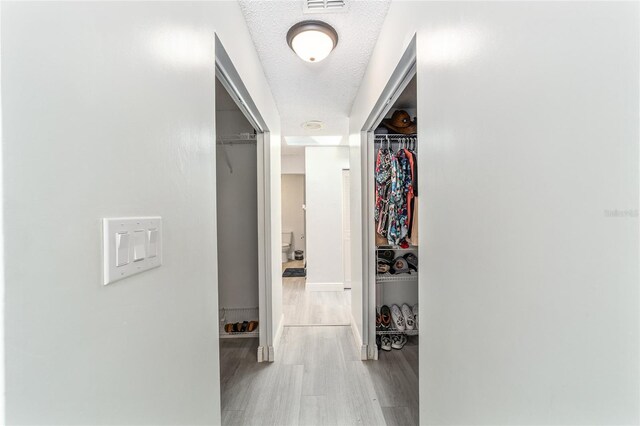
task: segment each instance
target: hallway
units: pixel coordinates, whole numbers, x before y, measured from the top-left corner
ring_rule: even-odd
[[[231,339],[221,342],[221,384],[223,425],[298,425],[302,426],[331,425],[406,425],[418,424],[418,379],[417,362],[413,358],[417,356],[417,342],[410,342],[402,350],[383,353],[378,361],[359,361],[349,326],[320,326],[316,327],[285,327],[277,360],[273,363],[255,363],[256,339]]]
[[[285,323],[275,363],[255,363],[255,355],[258,339],[220,339],[222,425],[298,425],[302,426],[347,425],[418,425],[418,337],[411,338],[402,350],[380,351],[379,361],[360,361],[350,325],[350,291],[308,291],[304,290],[305,278],[283,278],[283,291]],[[290,261],[283,264],[283,269],[304,267],[304,261]]]
[[[640,425],[640,1],[231,0],[177,1],[0,1],[0,394],[0,425],[90,426],[181,425],[560,425]],[[283,260],[306,259],[306,278],[283,278]]]
[[[349,325],[351,321],[351,290],[335,291],[305,291],[305,277],[298,278],[283,278],[283,309],[285,326],[314,325]],[[283,264],[283,268],[304,268],[304,261],[297,261],[293,260]]]

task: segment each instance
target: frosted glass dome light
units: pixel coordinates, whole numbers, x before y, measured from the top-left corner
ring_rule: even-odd
[[[326,58],[336,46],[338,42],[338,36],[336,32],[332,27],[325,23],[320,21],[303,21],[291,27],[287,34],[287,41],[292,50],[302,59],[308,62],[318,62]]]

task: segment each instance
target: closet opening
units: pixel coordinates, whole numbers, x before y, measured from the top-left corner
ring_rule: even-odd
[[[218,271],[218,293],[220,328],[220,359],[222,364],[230,358],[225,356],[225,351],[245,350],[255,354],[259,346],[260,321],[259,312],[258,208],[257,145],[257,132],[239,108],[220,80],[216,77],[216,184]]]
[[[419,320],[418,292],[419,256],[418,218],[419,202],[419,191],[417,178],[420,166],[417,155],[419,145],[417,134],[416,76],[414,75],[373,133],[373,146],[374,160],[370,167],[374,188],[374,200],[373,215],[375,255],[375,269],[373,273],[375,284],[375,320],[377,359],[385,357],[387,353],[398,350],[407,355],[407,360],[417,361]]]
[[[271,160],[268,147],[271,141],[269,130],[261,114],[219,39],[215,37],[215,104],[216,218],[216,259],[218,268],[217,285],[217,325],[219,332],[220,368],[223,400],[233,382],[225,381],[226,375],[240,367],[240,363],[250,363],[274,360],[272,315],[273,311],[271,265],[276,255],[271,249],[273,239],[270,214],[271,210]]]

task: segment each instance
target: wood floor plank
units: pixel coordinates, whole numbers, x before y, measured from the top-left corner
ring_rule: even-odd
[[[418,420],[416,416],[416,411],[408,407],[383,407],[382,409],[385,419],[387,426],[412,426],[418,424]]]
[[[351,321],[351,303],[350,290],[338,291],[307,291],[305,287],[306,277],[283,278],[283,311],[285,318],[285,325],[349,325]],[[288,267],[304,267],[304,261],[291,261],[283,265],[283,270]]]
[[[312,395],[302,396],[299,423],[300,426],[339,426],[348,424],[345,418],[338,419],[336,415],[336,410],[329,405],[327,396],[322,395],[318,396]]]
[[[415,370],[405,356],[418,347],[405,346],[402,350],[393,350],[389,352],[380,351],[378,362],[365,362],[365,367],[373,381],[373,385],[379,398],[382,407],[388,407],[407,406],[417,408],[419,403],[418,394],[418,376]]]
[[[228,426],[241,426],[245,424],[244,419],[244,411],[232,410],[222,410],[222,424]]]
[[[274,410],[276,412],[274,425],[297,425],[299,419],[302,391],[303,365],[295,365],[287,367],[279,377],[278,390],[279,392],[275,399]]]

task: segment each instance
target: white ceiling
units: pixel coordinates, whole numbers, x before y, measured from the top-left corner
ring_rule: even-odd
[[[389,0],[346,0],[346,12],[322,14],[303,14],[303,1],[239,0],[241,7],[280,113],[283,136],[318,135],[348,135],[348,115],[378,36],[389,6]],[[318,63],[307,63],[297,57],[287,44],[286,35],[291,25],[304,20],[322,20],[335,28],[339,37],[337,48],[324,60]],[[327,127],[319,131],[307,131],[300,126],[307,120],[322,120]],[[283,153],[291,152],[286,148]]]

